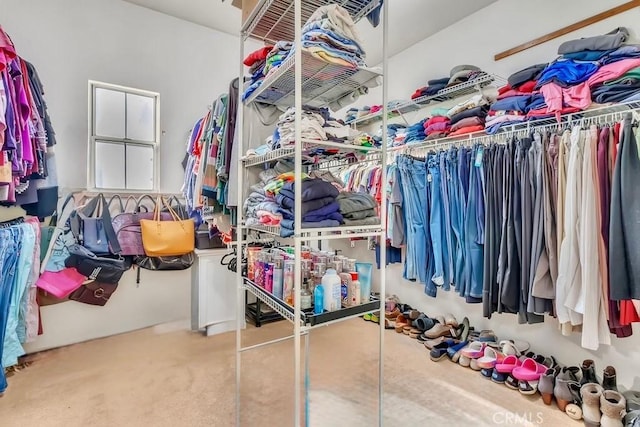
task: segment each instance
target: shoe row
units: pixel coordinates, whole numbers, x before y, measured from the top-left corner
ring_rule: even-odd
[[[640,392],[630,391],[622,393],[618,392],[615,367],[606,366],[599,381],[593,360],[585,360],[581,366],[561,366],[553,356],[545,356],[531,352],[527,342],[515,340],[500,340],[492,330],[475,331],[466,317],[459,323],[452,314],[430,317],[406,304],[386,299],[386,322],[395,322],[393,329],[423,343],[428,350],[430,359],[436,362],[446,359],[480,373],[485,378],[526,395],[540,395],[545,405],[551,405],[555,399],[557,407],[571,418],[577,420],[583,419],[585,426],[620,427],[640,427]]]

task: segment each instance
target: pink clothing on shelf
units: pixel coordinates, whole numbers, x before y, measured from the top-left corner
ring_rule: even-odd
[[[640,67],[640,58],[632,58],[615,62],[605,65],[599,68],[598,71],[589,78],[586,83],[591,87],[595,86],[601,83],[618,78],[630,70],[634,68]]]
[[[259,220],[262,224],[275,226],[279,225],[282,219],[282,215],[273,213],[265,210],[257,210],[256,214]]]
[[[540,90],[544,97],[547,105],[547,113],[556,113],[562,111],[564,107],[574,107],[583,110],[587,108],[591,105],[591,92],[588,85],[585,82],[578,85],[564,88],[553,82],[543,85]]]

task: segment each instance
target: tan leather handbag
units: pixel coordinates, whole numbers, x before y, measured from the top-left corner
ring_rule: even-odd
[[[141,219],[140,222],[143,246],[146,255],[154,257],[169,256],[177,256],[187,254],[195,250],[195,224],[193,219],[182,220],[164,198],[158,197],[157,200],[153,220]],[[168,210],[171,216],[171,220],[162,222],[160,212],[163,206]]]

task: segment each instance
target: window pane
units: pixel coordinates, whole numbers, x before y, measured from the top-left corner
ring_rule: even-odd
[[[126,188],[132,190],[153,190],[154,164],[154,147],[129,144],[126,147]]]
[[[127,108],[127,116],[126,135],[128,139],[140,141],[149,141],[151,142],[155,140],[155,99],[152,97],[142,96],[128,93],[126,96]]]
[[[95,88],[95,133],[97,136],[117,138],[125,138],[125,93],[107,89]]]
[[[125,189],[125,148],[123,144],[110,143],[97,141],[95,148],[95,183],[97,188],[112,189]]]

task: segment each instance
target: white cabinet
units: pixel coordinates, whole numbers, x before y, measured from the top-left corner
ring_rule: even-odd
[[[235,330],[236,322],[236,274],[220,263],[224,255],[229,252],[225,249],[213,249],[211,250],[196,250],[196,260],[191,270],[192,278],[192,307],[191,326],[192,330],[204,330],[207,336]]]

